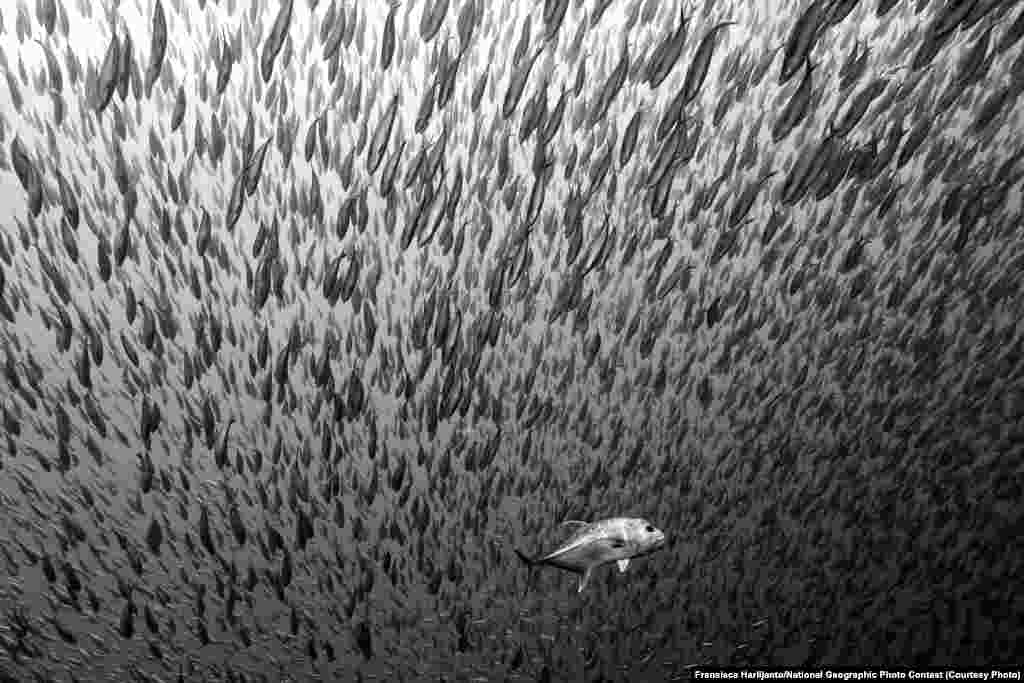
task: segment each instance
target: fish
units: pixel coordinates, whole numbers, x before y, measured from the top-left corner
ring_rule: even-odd
[[[121,52],[121,43],[116,32],[112,32],[96,84],[94,106],[96,110],[101,113],[107,108],[117,87],[122,59]]]
[[[786,138],[804,119],[809,111],[813,85],[812,76],[813,66],[808,59],[804,76],[799,85],[776,120],[775,124],[772,129],[772,141],[777,143]]]
[[[685,14],[685,5],[680,3],[680,22],[676,30],[670,33],[656,46],[648,60],[643,74],[645,81],[651,89],[656,89],[667,79],[675,65],[681,57],[686,40],[689,21]]]
[[[737,23],[733,21],[724,21],[716,24],[706,32],[693,57],[686,73],[684,82],[679,95],[683,107],[687,106],[699,95],[707,75],[714,52],[716,38],[719,32]]]
[[[665,546],[666,535],[643,518],[615,517],[589,523],[577,520],[570,520],[565,523],[577,529],[569,539],[550,552],[532,557],[516,547],[514,552],[527,567],[550,566],[565,570],[579,575],[577,592],[582,592],[586,587],[595,568],[607,564],[616,563],[621,574],[626,571],[632,559],[648,555]]]
[[[823,24],[827,21],[832,7],[831,0],[813,0],[795,23],[785,44],[779,78],[779,85],[783,85],[793,77],[807,60],[818,38]]]
[[[147,99],[152,96],[152,90],[161,72],[166,52],[167,38],[167,29],[166,18],[163,7],[162,0],[155,0],[151,24],[150,51],[144,81],[144,88]]]
[[[392,98],[377,125],[367,148],[366,164],[367,172],[371,175],[375,174],[383,159],[396,120],[400,99],[397,92]]]
[[[400,4],[400,0],[390,0],[389,5],[389,10],[386,18],[382,36],[381,47],[381,56],[380,65],[382,70],[387,71],[391,65],[394,57],[396,42],[395,15]]]
[[[269,34],[264,44],[260,59],[260,73],[264,82],[269,82],[273,72],[275,62],[285,42],[292,18],[293,0],[282,0]]]
[[[511,73],[505,96],[502,102],[501,111],[502,117],[507,120],[511,117],[518,105],[533,67],[538,57],[543,53],[545,46],[541,46],[525,61],[514,66]]]

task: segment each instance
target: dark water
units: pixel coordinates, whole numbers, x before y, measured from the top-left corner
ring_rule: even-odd
[[[20,0],[0,4],[5,87],[0,87],[0,254],[2,585],[0,640],[1,680],[678,680],[698,666],[1010,667],[1021,663],[1023,599],[1020,595],[1024,348],[1021,328],[1024,8],[1006,0],[773,4],[577,0],[537,3],[346,1],[105,3]],[[512,550],[551,550],[565,535],[564,521],[640,516],[666,532],[667,546],[619,570],[602,565],[582,593],[573,574],[545,566],[528,572]]]

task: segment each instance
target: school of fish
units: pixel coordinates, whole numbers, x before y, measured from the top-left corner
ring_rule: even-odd
[[[542,0],[11,0],[0,3],[0,465],[0,681],[670,681],[703,666],[1007,666],[1024,647],[1020,533],[1024,478],[1024,126],[1024,6],[1013,0]]]

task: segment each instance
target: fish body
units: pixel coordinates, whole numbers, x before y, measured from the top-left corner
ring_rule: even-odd
[[[582,592],[588,583],[593,570],[597,567],[615,562],[621,572],[625,572],[631,559],[649,554],[663,546],[666,540],[664,533],[642,518],[632,518],[616,517],[589,523],[578,521],[570,521],[565,523],[578,527],[574,534],[566,541],[553,550],[540,556],[531,558],[518,548],[514,552],[528,566],[553,566],[579,575],[578,592]]]

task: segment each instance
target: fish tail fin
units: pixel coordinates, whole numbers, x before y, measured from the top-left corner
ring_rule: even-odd
[[[525,554],[524,552],[517,548],[514,548],[515,553],[520,560],[528,567],[533,567],[536,563],[536,561]]]

